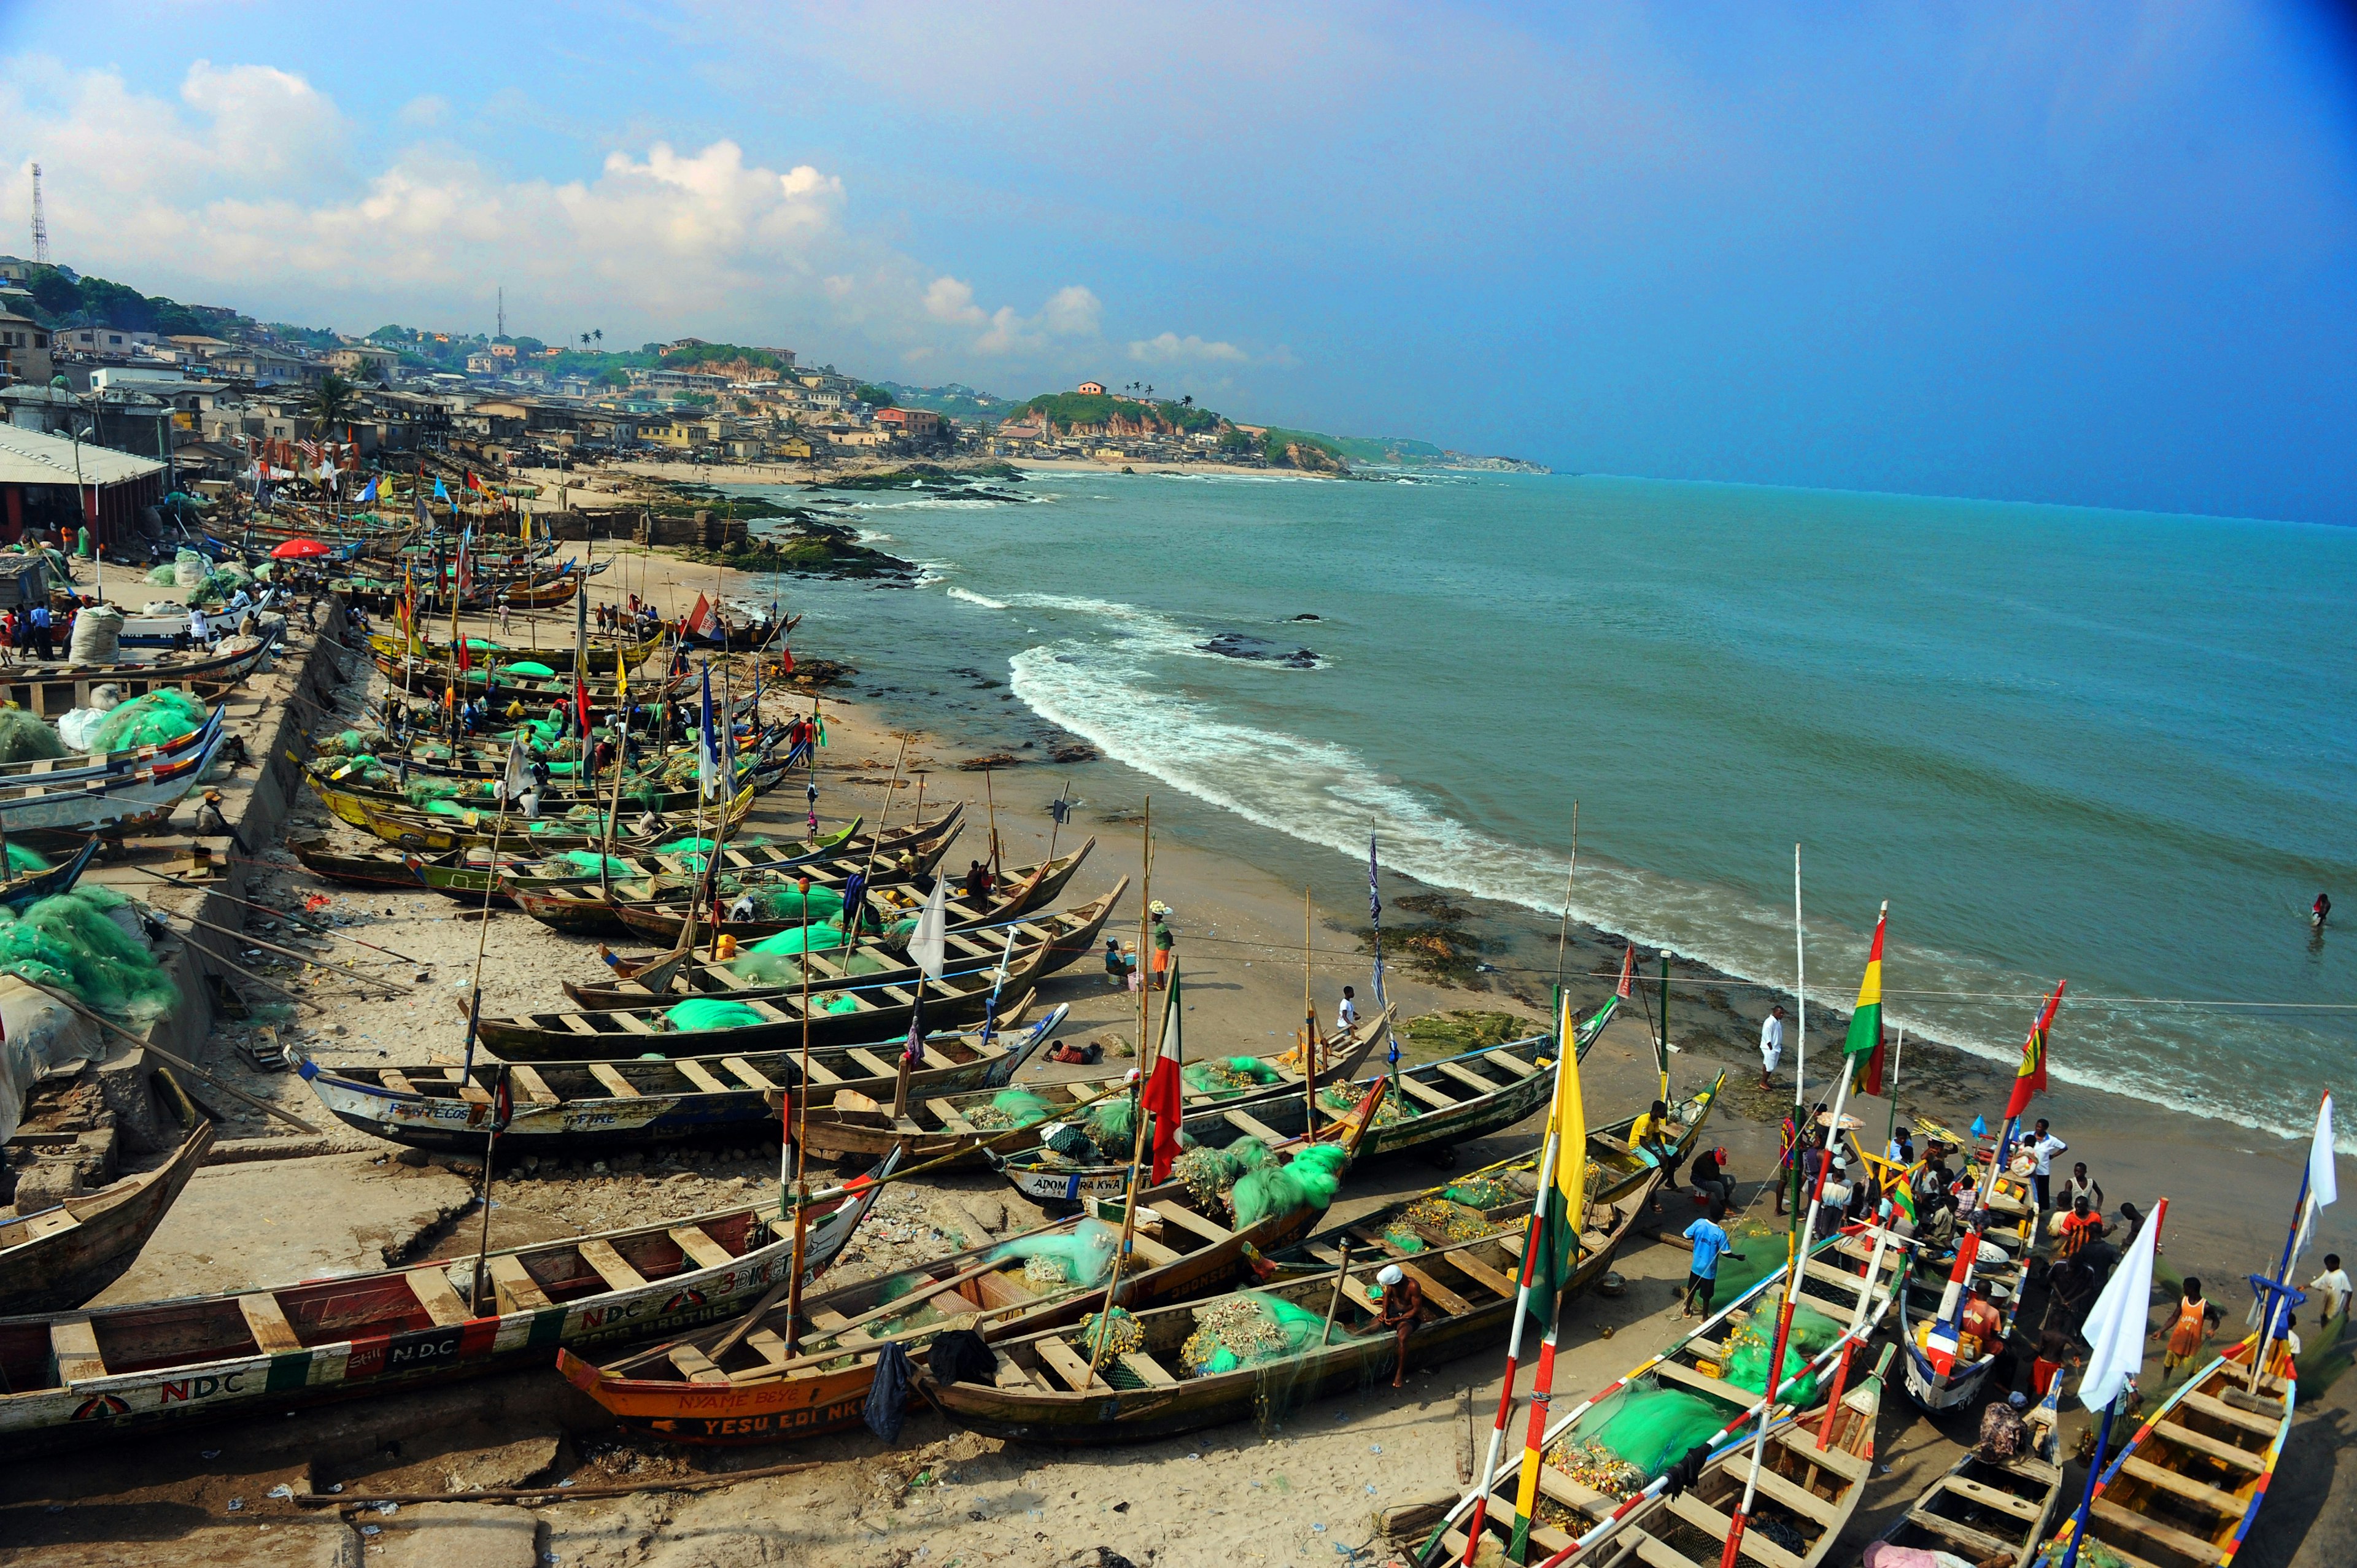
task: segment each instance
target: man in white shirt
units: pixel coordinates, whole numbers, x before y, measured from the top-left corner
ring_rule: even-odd
[[[2352,1280],[2341,1265],[2341,1258],[2337,1254],[2327,1254],[2324,1260],[2325,1271],[2311,1281],[2309,1289],[2311,1293],[2321,1291],[2326,1294],[2322,1318],[2327,1322],[2346,1311],[2352,1294]]]
[[[1763,1024],[1760,1042],[1760,1049],[1762,1065],[1760,1086],[1764,1090],[1772,1089],[1770,1076],[1779,1065],[1782,1049],[1784,1009],[1779,1004],[1772,1007],[1770,1015]]]
[[[2053,1155],[2067,1151],[2069,1144],[2051,1135],[2048,1120],[2040,1117],[2036,1122],[2032,1135],[2023,1143],[2022,1148],[2033,1160],[2032,1177],[2037,1201],[2040,1211],[2050,1207],[2050,1161]]]
[[[1355,1002],[1354,987],[1345,985],[1337,1014],[1335,1027],[1338,1033],[1348,1033],[1355,1029],[1359,1021],[1359,1015]]]

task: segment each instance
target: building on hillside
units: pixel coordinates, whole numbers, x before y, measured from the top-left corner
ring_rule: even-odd
[[[284,352],[260,348],[231,348],[216,353],[211,360],[212,368],[220,373],[253,381],[258,385],[300,381],[317,378],[325,367]]]
[[[98,327],[64,329],[55,334],[54,344],[59,349],[90,354],[111,359],[125,359],[156,346],[157,339],[153,332]]]
[[[102,545],[118,542],[135,530],[140,510],[161,500],[167,466],[161,462],[56,435],[0,425],[0,536],[13,542],[30,526],[60,532],[88,524]]]
[[[1093,381],[1083,381],[1075,390],[1080,395],[1104,395],[1107,390],[1103,383]]]
[[[927,410],[890,407],[877,411],[874,416],[874,424],[893,433],[918,439],[929,438],[939,434],[942,418],[938,413]]]
[[[12,381],[45,385],[54,373],[51,334],[27,317],[11,314],[0,316],[0,359]]]
[[[399,362],[399,353],[371,344],[361,343],[343,346],[328,352],[324,359],[328,367],[343,376],[376,381],[393,379]]]

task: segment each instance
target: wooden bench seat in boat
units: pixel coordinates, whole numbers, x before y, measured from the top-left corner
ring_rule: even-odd
[[[50,1325],[50,1338],[59,1384],[69,1384],[108,1377],[91,1321],[86,1316],[59,1318]]]
[[[1948,1476],[1940,1484],[1943,1488],[1975,1505],[1991,1509],[2035,1523],[2043,1511],[2040,1505],[2019,1496],[1964,1477]]]
[[[1088,1360],[1080,1356],[1060,1337],[1051,1335],[1034,1341],[1034,1348],[1040,1360],[1062,1378],[1074,1392],[1086,1392],[1092,1389],[1109,1387],[1101,1376],[1092,1380],[1090,1376]]]
[[[448,1326],[466,1322],[472,1315],[440,1267],[422,1267],[405,1272],[404,1276],[412,1293],[436,1326]]]
[[[1159,1216],[1168,1226],[1191,1232],[1199,1238],[1215,1244],[1224,1243],[1232,1238],[1232,1232],[1178,1203],[1146,1205],[1149,1211]]]
[[[2279,1429],[2280,1422],[2242,1410],[2199,1391],[2185,1393],[2180,1402],[2182,1408],[2193,1410],[2252,1433],[2272,1439]]]
[[[1149,1386],[1176,1386],[1178,1380],[1148,1354],[1140,1351],[1120,1353],[1118,1361]]]
[[[1795,1512],[1823,1523],[1833,1520],[1838,1506],[1803,1487],[1771,1467],[1764,1466],[1759,1468],[1758,1490]],[[1749,1481],[1753,1468],[1749,1452],[1729,1461],[1727,1469],[1738,1481]],[[1797,1446],[1788,1442],[1784,1446],[1804,1458],[1814,1458],[1817,1455],[1813,1444],[1803,1444]]]
[[[520,1259],[511,1254],[498,1254],[488,1260],[487,1273],[493,1284],[495,1299],[501,1313],[515,1311],[536,1311],[554,1305],[545,1294]]]
[[[2187,1502],[2210,1509],[2224,1518],[2240,1519],[2247,1510],[2247,1501],[2201,1481],[2168,1469],[2130,1453],[2121,1462],[2122,1473],[2160,1488]]]
[[[735,1260],[735,1255],[699,1227],[687,1226],[668,1229],[667,1233],[696,1268],[724,1267]]]
[[[637,1288],[647,1283],[647,1280],[605,1240],[590,1239],[581,1242],[577,1249],[579,1255],[606,1283],[609,1289],[619,1291]]]
[[[1696,1497],[1692,1491],[1685,1491],[1669,1501],[1669,1509],[1688,1523],[1724,1541],[1735,1533],[1733,1518]],[[1747,1529],[1739,1546],[1740,1553],[1772,1568],[1803,1568],[1803,1559],[1777,1545],[1761,1531]]]
[[[1159,1267],[1178,1262],[1182,1255],[1140,1230],[1132,1232],[1132,1247],[1135,1257],[1145,1261],[1149,1266]]]
[[[1999,1554],[2010,1559],[2021,1550],[2018,1542],[2007,1541],[1935,1513],[1920,1504],[1910,1509],[1907,1518],[1920,1528],[1937,1534],[1964,1550],[1959,1553],[1978,1562]]]
[[[1436,1110],[1454,1110],[1461,1103],[1432,1088],[1412,1075],[1403,1075],[1398,1081],[1403,1091]]]
[[[238,1305],[258,1348],[268,1355],[303,1350],[304,1347],[275,1298],[267,1293],[253,1293],[238,1296]]]
[[[1495,1094],[1505,1086],[1495,1080],[1488,1079],[1454,1061],[1443,1061],[1436,1064],[1441,1073],[1483,1095]]]
[[[528,1064],[510,1064],[511,1083],[522,1090],[527,1101],[537,1104],[553,1104],[558,1102],[558,1098],[537,1071]]]
[[[726,1383],[729,1381],[728,1374],[724,1371],[699,1349],[690,1345],[682,1344],[673,1347],[667,1353],[667,1359],[690,1381],[699,1383]]]
[[[589,1072],[597,1082],[617,1098],[640,1098],[641,1091],[628,1080],[610,1062],[597,1061],[589,1064]]]
[[[781,1087],[740,1057],[721,1058],[721,1065],[748,1088],[766,1091],[778,1090]]]
[[[2255,1475],[2262,1473],[2266,1467],[2263,1455],[2198,1431],[2179,1422],[2172,1412],[2170,1416],[2156,1423],[2154,1435],[2169,1442],[2246,1470]]]
[[[699,1062],[690,1058],[676,1058],[672,1065],[699,1090],[708,1092],[729,1092],[729,1087]]]
[[[2132,1511],[2099,1495],[2093,1502],[2093,1517],[2118,1529],[2151,1541],[2174,1552],[2201,1563],[2215,1562],[2221,1551],[2217,1543],[2162,1523],[2149,1517]]]
[[[1240,1111],[1229,1111],[1222,1113],[1226,1120],[1242,1132],[1273,1147],[1285,1142],[1285,1137],[1261,1122]]]

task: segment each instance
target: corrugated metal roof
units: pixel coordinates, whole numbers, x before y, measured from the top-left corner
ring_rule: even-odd
[[[0,483],[54,485],[76,483],[76,445],[68,437],[47,435],[9,425],[0,425]],[[83,442],[80,448],[81,481],[85,484],[113,485],[164,471],[164,463]]]

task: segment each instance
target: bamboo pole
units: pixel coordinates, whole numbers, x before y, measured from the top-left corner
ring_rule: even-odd
[[[1083,1391],[1093,1384],[1111,1335],[1107,1319],[1118,1301],[1119,1287],[1134,1241],[1139,1171],[1144,1149],[1146,1119],[1140,1108],[1143,1067],[1132,1069],[1134,1137],[1120,1240],[1113,1262]],[[1136,1061],[1146,1062],[1153,990],[1148,960],[1152,845],[1150,796],[1146,800],[1142,827],[1141,891],[1142,897],[1139,961],[1138,1042]]]
[[[1320,1035],[1312,995],[1312,938],[1314,909],[1310,887],[1305,886],[1304,988],[1303,1000],[1305,1021],[1303,1052],[1305,1103],[1305,1140],[1313,1140],[1317,1133],[1317,1083],[1320,1075],[1318,1062]]]

